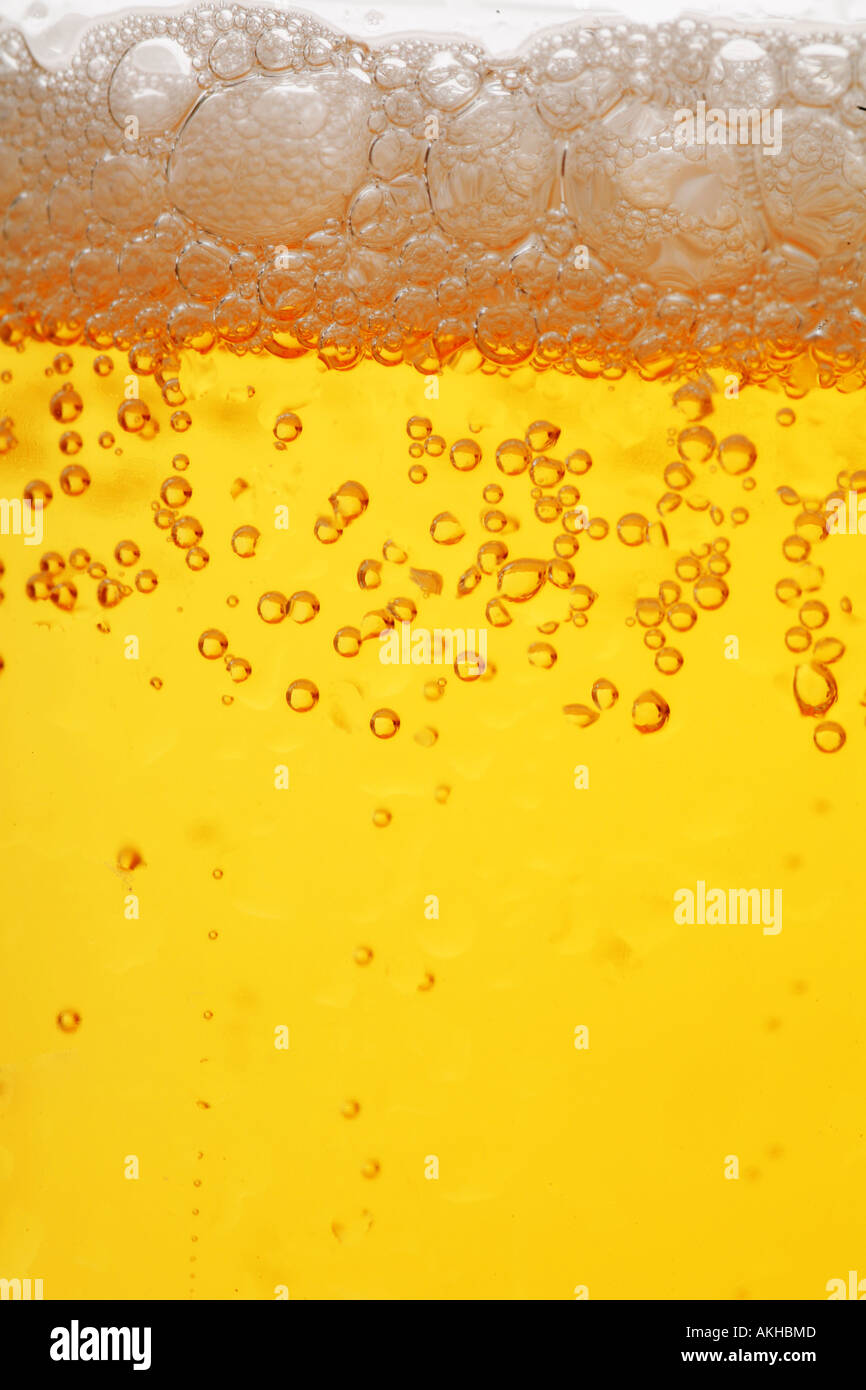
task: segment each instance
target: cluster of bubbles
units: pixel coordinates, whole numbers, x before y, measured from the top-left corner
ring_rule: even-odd
[[[590,19],[545,32],[508,57],[493,57],[477,44],[416,36],[364,43],[297,11],[204,5],[181,14],[134,14],[93,27],[64,65],[44,70],[14,27],[0,31],[0,228],[0,337],[15,344],[28,336],[126,349],[156,369],[172,349],[215,345],[291,357],[312,351],[337,370],[368,356],[387,364],[407,361],[428,373],[466,349],[504,370],[521,363],[592,377],[635,367],[649,378],[664,376],[676,360],[691,370],[728,363],[748,380],[776,374],[795,397],[812,382],[860,385],[866,344],[866,37],[857,27],[835,32],[762,22],[736,26],[690,17],[652,27]],[[722,114],[724,143],[682,144],[676,135],[677,111],[697,111],[699,101]],[[735,142],[739,110],[775,113],[781,145]],[[189,423],[181,408],[173,427]]]
[[[487,630],[506,629],[540,596],[537,635],[526,645],[526,661],[541,672],[557,666],[563,634],[588,626],[597,597],[578,554],[606,542],[634,552],[648,546],[662,562],[664,576],[651,589],[639,589],[626,620],[651,654],[655,676],[671,678],[685,666],[687,636],[702,615],[719,611],[730,597],[732,535],[750,519],[745,502],[756,485],[757,446],[746,434],[713,432],[715,381],[705,374],[692,377],[672,392],[683,423],[668,430],[669,462],[663,466],[654,515],[630,510],[608,519],[591,507],[593,457],[584,447],[566,448],[558,423],[536,418],[522,430],[485,447],[470,433],[449,440],[427,415],[414,414],[405,422],[410,484],[424,489],[428,464],[466,474],[479,470],[479,507],[475,515],[436,510],[430,517],[427,532],[444,557],[441,569],[413,565],[409,550],[391,535],[353,569],[357,589],[372,596],[399,573],[402,592],[329,630],[331,647],[341,659],[354,659],[401,624],[413,624],[427,600],[445,593],[482,602]],[[780,548],[789,570],[775,585],[776,599],[796,615],[783,640],[797,661],[791,681],[798,711],[816,721],[814,742],[822,752],[836,752],[845,744],[845,730],[826,718],[839,697],[833,666],[844,654],[844,643],[824,630],[831,612],[819,594],[825,579],[818,555],[828,536],[831,507],[866,493],[866,469],[842,468],[827,495],[803,496],[787,483],[776,488],[779,501],[792,520]],[[82,584],[91,581],[98,607],[109,611],[135,595],[152,595],[160,583],[158,570],[142,560],[143,537],[120,536],[108,555],[94,556],[84,547],[44,552],[25,586],[27,598],[72,613]],[[210,564],[204,524],[197,515],[188,453],[177,453],[150,506],[152,524],[194,573]],[[72,502],[89,492],[91,477],[83,463],[66,461],[83,452],[84,397],[75,382],[73,357],[65,350],[53,358],[48,411],[56,426],[60,468],[56,490]],[[318,543],[331,547],[366,514],[371,499],[363,482],[349,478],[336,488],[312,528]],[[256,606],[263,625],[308,625],[320,617],[321,601],[313,589],[262,588]],[[233,686],[253,676],[253,660],[233,649],[221,624],[203,629],[196,638],[199,655],[224,667]],[[563,706],[568,722],[586,729],[617,702],[619,691],[599,676],[589,702]],[[667,698],[651,687],[632,698],[632,721],[640,733],[659,731],[671,715]],[[706,517],[708,538],[668,560],[672,519],[680,509]],[[116,408],[120,428],[153,439],[160,425],[142,401],[124,398]],[[470,650],[453,652],[453,674],[465,684],[494,679],[497,667]],[[319,685],[304,672],[289,682],[285,702],[295,714],[312,714],[320,699]],[[243,561],[255,560],[259,530],[249,523],[216,540]],[[303,420],[287,409],[273,423],[274,448],[284,449],[302,437]],[[370,714],[369,725],[377,740],[391,740],[402,727],[399,712],[383,707]],[[23,487],[23,499],[56,506],[53,482],[37,477]],[[18,448],[14,419],[0,420],[5,452]],[[425,681],[424,694],[432,703],[442,698],[448,681],[443,678]],[[434,747],[440,733],[427,725],[412,734],[420,747]],[[176,375],[164,377],[168,409],[183,395]],[[92,369],[103,378],[113,369],[110,356],[90,357]],[[796,413],[786,406],[775,414],[780,430],[793,427]],[[519,533],[528,523],[544,540],[528,546]],[[239,477],[230,490],[238,498],[249,485]],[[390,813],[379,810],[373,823],[387,826]],[[439,787],[436,799],[447,800],[449,788]],[[156,675],[150,681],[157,692],[164,682]],[[108,633],[107,613],[97,626]]]

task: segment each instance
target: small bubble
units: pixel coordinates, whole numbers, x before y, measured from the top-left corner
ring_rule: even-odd
[[[341,1115],[346,1119],[353,1119],[360,1113],[360,1105],[357,1100],[351,1099],[343,1102],[341,1109]]]
[[[670,715],[670,708],[664,697],[652,690],[646,690],[635,699],[632,708],[632,716],[634,724],[638,731],[642,733],[649,733],[657,731],[664,727]]]
[[[198,640],[198,649],[202,656],[209,660],[214,660],[224,656],[228,647],[228,639],[224,633],[216,629],[208,629],[201,634]]]
[[[307,679],[297,679],[290,684],[286,692],[286,700],[290,708],[296,712],[310,712],[318,702],[319,692],[315,684]]]
[[[830,753],[838,751],[843,747],[846,741],[846,734],[844,729],[837,723],[830,721],[824,721],[816,726],[813,736],[815,745],[821,752]]]
[[[68,496],[73,497],[81,496],[90,486],[91,480],[88,470],[81,464],[72,464],[63,469],[60,475],[60,486],[63,493]]]
[[[187,479],[170,476],[164,480],[160,488],[160,498],[166,507],[178,510],[184,507],[192,496],[193,490],[191,485]]]
[[[531,452],[524,441],[517,439],[506,439],[496,448],[496,463],[501,472],[507,476],[516,476],[525,471],[531,460]]]
[[[656,668],[663,674],[670,675],[677,673],[683,665],[684,659],[682,655],[676,648],[664,647],[657,651],[654,659]]]
[[[551,644],[543,642],[531,643],[528,649],[528,656],[530,664],[540,669],[550,670],[557,662],[557,651]]]
[[[198,572],[202,571],[208,564],[210,559],[209,554],[205,549],[199,546],[193,546],[185,552],[185,561],[189,569]]]
[[[339,629],[333,639],[334,650],[343,657],[350,657],[357,656],[360,651],[362,642],[360,631],[356,628],[347,626]]]
[[[794,696],[801,713],[807,716],[821,715],[828,712],[838,698],[838,685],[830,669],[820,663],[812,661],[797,666],[794,673],[793,684]]]
[[[132,398],[122,402],[117,411],[117,420],[123,430],[128,433],[139,433],[151,420],[151,415],[148,406],[142,401],[136,398]]]
[[[430,533],[434,541],[438,544],[448,546],[459,543],[465,536],[465,530],[455,516],[449,512],[443,512],[436,515],[430,525]]]
[[[356,964],[360,966],[367,966],[373,959],[374,952],[369,946],[361,945],[356,948],[353,953],[353,959]]]
[[[232,548],[235,554],[242,558],[250,558],[255,555],[256,547],[260,537],[260,532],[254,527],[250,525],[245,525],[238,528],[234,533],[231,540]]]
[[[67,1033],[74,1033],[78,1028],[81,1022],[81,1016],[74,1010],[67,1009],[61,1011],[57,1016],[56,1022],[58,1027],[63,1031]]]
[[[216,880],[221,880],[224,875],[222,868],[215,868],[212,872],[212,877]]]
[[[277,418],[273,430],[275,437],[283,443],[293,442],[300,436],[303,427],[301,419],[292,411],[284,411]]]
[[[205,529],[196,518],[189,516],[184,516],[172,522],[171,527],[172,540],[179,549],[189,549],[197,544],[202,538]]]
[[[393,710],[382,708],[374,712],[370,720],[370,727],[375,736],[380,739],[386,740],[394,737],[400,728],[400,718]]]
[[[453,467],[460,471],[472,471],[481,460],[482,450],[475,440],[465,438],[457,441],[450,447],[449,456]]]
[[[379,808],[373,812],[372,818],[374,825],[378,828],[385,828],[391,823],[392,815],[390,811],[384,808]]]
[[[528,426],[525,435],[525,441],[527,445],[534,454],[539,454],[556,445],[561,433],[560,427],[547,420],[537,420]]]
[[[269,624],[278,624],[284,620],[288,612],[288,600],[285,595],[277,591],[267,591],[258,599],[257,610],[263,621]]]
[[[749,471],[753,466],[757,457],[757,450],[752,441],[743,435],[732,435],[721,441],[718,446],[718,455],[720,463],[725,472],[734,475],[740,475]]]
[[[366,1161],[362,1166],[361,1173],[364,1178],[370,1180],[377,1178],[381,1170],[381,1166],[378,1160],[372,1159]]]
[[[599,710],[604,711],[612,709],[618,701],[619,693],[613,682],[606,678],[599,678],[593,684],[591,693],[593,702]]]
[[[417,441],[423,441],[428,437],[432,429],[432,422],[425,417],[417,416],[413,416],[407,421],[406,428],[406,432],[410,439]]]
[[[313,620],[318,614],[320,610],[320,604],[316,595],[309,591],[300,590],[291,595],[288,602],[288,610],[290,618],[300,626]]]
[[[135,564],[140,558],[141,553],[138,546],[134,541],[128,540],[122,540],[116,546],[114,552],[114,558],[121,565],[125,567],[129,567]]]
[[[66,383],[51,396],[49,407],[52,417],[59,423],[69,424],[78,419],[83,409],[83,399],[70,383]]]
[[[796,417],[795,412],[789,408],[782,408],[776,414],[776,420],[779,425],[784,428],[790,427],[795,423]]]

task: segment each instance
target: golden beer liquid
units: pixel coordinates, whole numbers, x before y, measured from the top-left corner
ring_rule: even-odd
[[[862,1257],[862,839],[866,578],[855,504],[865,491],[857,228],[866,182],[857,101],[862,33],[746,35],[766,48],[713,78],[723,93],[759,70],[758,103],[786,111],[781,155],[724,148],[705,176],[726,185],[708,213],[676,193],[695,166],[662,141],[655,68],[637,31],[575,28],[507,63],[442,40],[354,43],[310,20],[226,9],[193,21],[129,19],[98,28],[64,68],[40,72],[7,30],[5,83],[21,124],[5,146],[0,398],[3,498],[44,500],[42,544],[1,536],[3,993],[0,1021],[0,1276],[44,1280],[44,1298],[311,1299],[819,1298]],[[674,894],[697,885],[783,891],[783,929],[675,922]],[[664,111],[698,98],[725,34],[684,27]],[[380,659],[412,632],[485,632],[486,662],[459,646],[440,664]],[[123,54],[156,37],[180,45],[192,64],[124,88],[110,83]],[[232,134],[273,98],[242,83],[275,84],[273,150],[229,148]],[[609,143],[594,184],[573,151],[582,130]],[[273,161],[273,216],[250,201]],[[343,172],[373,138],[381,143],[348,189]],[[854,509],[846,531],[827,529],[834,500]],[[236,105],[196,135],[221,93]],[[123,134],[128,99],[145,147]],[[186,159],[184,178],[147,181]],[[566,193],[547,190],[546,159]]]

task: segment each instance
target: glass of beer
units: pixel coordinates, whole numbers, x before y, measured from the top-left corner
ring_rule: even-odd
[[[862,1170],[856,1098],[862,1073],[862,836],[866,479],[862,455],[866,311],[866,28],[821,17],[737,19],[634,3],[617,16],[564,6],[182,4],[16,11],[0,26],[0,498],[3,931],[8,999],[2,1014],[3,1295],[91,1299],[821,1299],[856,1257],[840,1187]]]

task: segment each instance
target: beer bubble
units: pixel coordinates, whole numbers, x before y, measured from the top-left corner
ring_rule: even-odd
[[[87,490],[91,482],[90,474],[84,466],[79,464],[71,464],[62,470],[60,477],[60,486],[63,493],[68,496],[75,497],[83,495]]]
[[[335,635],[333,641],[334,650],[340,655],[346,657],[357,656],[360,651],[362,642],[360,630],[347,626],[339,629]]]
[[[208,660],[215,660],[224,656],[228,648],[228,637],[218,629],[208,629],[201,633],[197,643],[200,654]]]
[[[359,588],[363,590],[370,590],[380,587],[382,580],[381,571],[382,567],[380,562],[372,559],[368,559],[361,562],[358,568],[356,577]]]
[[[44,509],[49,505],[53,497],[53,492],[49,484],[43,480],[37,479],[25,485],[22,491],[23,500],[28,501],[32,504],[41,503]]]
[[[402,564],[407,561],[408,555],[405,549],[395,541],[389,539],[384,542],[383,547],[383,558],[387,561],[397,564]]]
[[[679,432],[677,439],[677,448],[682,460],[688,463],[705,463],[711,458],[716,448],[716,440],[711,431],[704,426],[699,425],[686,428]]]
[[[729,589],[723,578],[713,575],[704,575],[693,585],[693,597],[700,608],[711,610],[721,607],[729,596]]]
[[[606,678],[598,678],[593,684],[591,693],[593,702],[599,711],[604,711],[612,709],[618,701],[619,695],[618,689],[612,681]]]
[[[816,726],[813,733],[813,739],[816,747],[823,752],[830,753],[838,751],[844,746],[847,736],[842,726],[832,721],[823,721]]]
[[[433,539],[437,544],[449,546],[459,543],[465,536],[465,530],[455,516],[449,512],[443,512],[434,517],[430,525],[430,533]]]
[[[66,431],[61,436],[59,442],[60,451],[67,456],[74,456],[79,452],[83,446],[83,441],[81,436],[75,431]]]
[[[801,713],[807,716],[826,714],[838,698],[838,687],[832,672],[822,663],[812,661],[797,666],[794,673],[793,688],[796,701]]]
[[[757,451],[753,442],[745,436],[737,434],[729,436],[721,441],[718,446],[718,455],[720,463],[725,472],[734,475],[740,475],[746,473],[753,467],[757,457]]]
[[[400,727],[400,718],[393,710],[383,708],[375,711],[370,719],[370,727],[373,733],[377,738],[385,740],[392,738],[396,735]]]
[[[652,690],[646,690],[635,699],[632,708],[632,718],[636,729],[642,733],[649,733],[659,731],[667,722],[670,715],[670,708],[666,700],[659,693]]]
[[[561,433],[560,427],[549,421],[541,419],[534,422],[528,426],[525,435],[526,444],[534,454],[541,454],[554,447],[558,441]]]
[[[72,611],[77,598],[77,589],[74,583],[67,579],[58,582],[52,585],[49,596],[54,605],[64,611]]]
[[[206,549],[196,545],[185,551],[185,561],[189,569],[196,572],[203,570],[209,562],[209,554]]]
[[[100,580],[97,590],[97,600],[102,608],[113,608],[119,604],[123,596],[122,588],[117,581],[107,577]]]
[[[418,730],[414,736],[414,740],[421,748],[429,748],[434,746],[438,740],[439,735],[437,730],[431,726],[425,726]]]
[[[369,496],[362,484],[354,481],[347,481],[329,499],[336,519],[342,526],[347,526],[359,518],[366,510],[369,503]]]
[[[547,564],[544,560],[523,559],[508,562],[499,570],[497,578],[497,587],[502,596],[510,602],[517,603],[526,602],[535,596],[544,585],[547,575]]]
[[[65,383],[62,387],[52,395],[49,405],[50,413],[57,423],[70,424],[79,418],[83,410],[83,399],[70,383]]]
[[[81,1017],[77,1011],[70,1009],[63,1009],[57,1016],[56,1022],[61,1031],[68,1033],[72,1033],[76,1032],[81,1022]]]
[[[192,498],[193,488],[187,479],[176,477],[167,477],[160,487],[160,497],[165,506],[178,511]]]
[[[131,398],[122,402],[117,411],[117,420],[122,429],[128,433],[139,433],[151,422],[151,414],[149,408],[144,402],[136,398]]]
[[[420,416],[411,416],[407,422],[406,427],[407,436],[414,441],[423,441],[430,435],[432,428],[432,423],[428,418]]]
[[[232,536],[231,541],[232,551],[241,558],[249,558],[254,557],[260,536],[260,532],[253,525],[245,525],[236,529]]]
[[[137,574],[135,581],[136,588],[143,594],[151,593],[158,587],[158,576],[152,569],[144,569]]]
[[[450,447],[449,456],[453,467],[459,471],[471,471],[481,462],[482,452],[480,446],[472,439],[465,438],[457,441]]]
[[[133,566],[140,558],[141,551],[135,542],[130,540],[124,540],[117,543],[114,552],[114,558],[121,565],[125,567]]]
[[[826,637],[819,640],[814,647],[814,659],[823,664],[831,664],[840,659],[845,653],[845,646],[839,639],[832,637]]]
[[[303,427],[300,417],[292,411],[284,411],[277,418],[273,430],[275,437],[283,443],[294,442],[300,436]]]
[[[316,595],[309,591],[301,590],[292,594],[288,602],[288,612],[290,617],[295,623],[302,625],[312,621],[318,614],[320,610],[320,602]]]
[[[596,722],[600,716],[599,711],[583,704],[575,703],[563,706],[563,711],[569,723],[579,728],[587,728]]]
[[[196,545],[203,537],[203,526],[196,518],[184,515],[171,523],[171,533],[174,544],[181,549],[187,549]]]
[[[391,823],[392,817],[391,812],[384,808],[379,808],[373,812],[372,820],[374,825],[378,828],[385,828]]]
[[[288,600],[285,595],[277,591],[267,591],[258,599],[257,610],[263,621],[269,624],[277,624],[284,620],[288,611]]]
[[[557,660],[557,651],[551,644],[542,642],[531,643],[528,649],[529,664],[541,669],[552,669]]]
[[[415,464],[408,469],[408,477],[413,484],[420,484],[426,481],[428,475],[426,468],[419,464]]]
[[[319,692],[315,684],[307,679],[296,679],[289,686],[286,692],[286,700],[290,708],[296,712],[310,712],[318,702]]]
[[[247,680],[251,674],[252,669],[251,664],[246,658],[240,657],[229,657],[226,663],[228,673],[233,682],[237,683],[241,683]]]
[[[616,529],[620,540],[626,545],[632,547],[640,545],[645,541],[647,536],[648,520],[642,514],[632,513],[622,516],[617,523]]]
[[[682,655],[676,648],[664,647],[657,651],[654,660],[656,668],[663,674],[672,675],[679,671],[683,664],[684,659]]]
[[[808,600],[800,607],[799,614],[800,623],[806,628],[813,629],[822,627],[828,621],[829,612],[825,604],[818,600]]]
[[[495,456],[497,465],[501,472],[508,476],[515,476],[525,471],[529,464],[532,456],[530,450],[524,441],[516,439],[507,439],[498,445]]]

